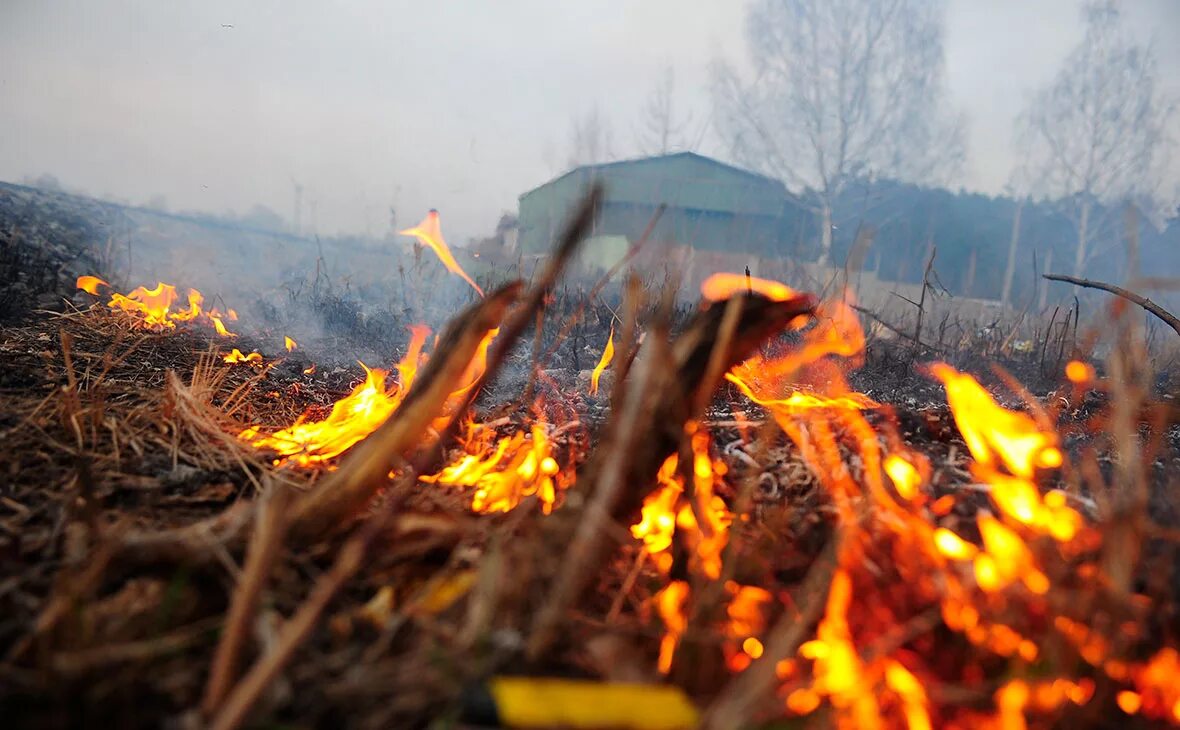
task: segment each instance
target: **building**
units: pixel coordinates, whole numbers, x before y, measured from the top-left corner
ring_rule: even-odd
[[[781,182],[688,151],[673,154],[578,167],[520,196],[519,203],[519,247],[523,254],[540,254],[549,251],[564,222],[592,181],[604,183],[605,195],[595,223],[592,240],[587,243],[583,262],[605,268],[618,259],[624,239],[633,243],[640,238],[661,203],[668,206],[650,236],[648,254],[694,253],[707,251],[765,257],[780,255],[787,191]]]

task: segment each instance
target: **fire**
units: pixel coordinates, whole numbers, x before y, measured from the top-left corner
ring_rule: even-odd
[[[881,726],[878,702],[869,677],[852,641],[847,616],[852,597],[852,580],[846,571],[838,570],[833,576],[825,614],[816,631],[816,638],[801,645],[799,649],[800,656],[812,660],[814,680],[811,689],[821,697],[829,697],[839,713],[845,716],[851,727],[872,728]]]
[[[284,344],[287,351],[290,352],[294,351],[297,347],[297,342],[288,336],[284,336]]]
[[[613,325],[612,325],[608,339],[598,363],[591,373],[591,383],[589,393],[592,395],[597,395],[599,386],[599,380],[603,372],[613,359],[615,351],[613,340]]]
[[[439,214],[437,210],[431,210],[418,226],[400,231],[401,235],[412,236],[416,237],[419,242],[429,247],[437,256],[446,269],[459,276],[469,284],[483,297],[484,292],[466,272],[458,264],[442,235]]]
[[[748,292],[756,293],[775,301],[786,301],[799,296],[799,293],[780,282],[732,273],[716,273],[707,278],[701,285],[701,292],[704,299],[710,301],[723,301],[736,294]]]
[[[1056,444],[1056,433],[1042,431],[1030,416],[1000,407],[972,376],[960,373],[946,363],[935,363],[930,372],[946,386],[948,403],[955,417],[956,424],[976,462],[985,467],[993,467],[1001,464],[1016,476],[1028,478],[1033,476],[1037,468],[1052,468],[1062,465],[1062,455]]]
[[[715,491],[727,469],[723,461],[712,459],[709,454],[711,441],[708,432],[691,423],[688,427],[693,458],[691,474],[695,504],[689,502],[684,493],[684,479],[679,468],[679,457],[675,454],[669,456],[661,467],[657,479],[660,487],[646,498],[642,507],[640,520],[631,529],[632,535],[643,543],[645,549],[655,560],[664,573],[671,569],[672,559],[671,550],[674,534],[679,531],[692,552],[691,563],[710,579],[720,578],[722,552],[728,541],[728,528],[733,516]],[[698,523],[698,514],[702,516],[704,524]]]
[[[231,352],[223,357],[223,361],[229,364],[245,363],[258,364],[262,363],[263,358],[259,352],[252,352],[248,355],[244,355],[238,348],[233,348]]]
[[[259,427],[253,426],[239,433],[239,437],[257,448],[271,450],[280,455],[275,464],[291,462],[304,467],[320,463],[339,455],[374,431],[399,406],[403,392],[397,385],[388,391],[385,382],[387,373],[379,369],[369,369],[362,364],[366,377],[349,395],[334,403],[327,418],[321,421],[308,422],[301,419],[291,426],[268,435],[261,433]]]
[[[683,633],[687,630],[687,616],[686,605],[689,595],[689,587],[687,581],[677,580],[671,582],[652,599],[666,628],[666,632],[661,640],[657,665],[658,671],[662,674],[668,674],[671,670],[673,659]]]
[[[151,289],[141,286],[125,295],[113,291],[107,306],[113,310],[121,311],[132,317],[142,328],[159,331],[175,329],[178,323],[202,321],[210,324],[221,337],[234,337],[234,333],[227,330],[222,321],[223,315],[215,309],[203,310],[204,297],[197,289],[190,289],[187,296],[187,307],[173,310],[179,297],[175,286],[159,282]],[[80,276],[76,283],[78,289],[97,295],[99,286],[110,286],[105,281],[92,276]]]
[[[110,285],[105,281],[97,277],[89,275],[84,275],[77,278],[76,287],[92,295],[98,295],[98,287],[101,286],[109,287]]]
[[[544,422],[538,419],[527,432],[522,430],[498,439],[492,429],[476,424],[472,426],[465,455],[436,474],[420,477],[423,482],[473,489],[471,509],[479,513],[506,512],[516,508],[525,497],[536,496],[545,514],[552,512],[560,492],[572,484],[572,477],[564,479]]]
[[[416,327],[412,330],[412,338],[406,355],[397,366],[400,377],[399,381],[391,386],[386,385],[387,372],[380,369],[370,369],[362,364],[366,378],[347,396],[334,403],[327,418],[319,421],[305,421],[302,417],[293,424],[272,434],[263,434],[259,426],[252,426],[239,433],[239,438],[250,443],[257,448],[271,450],[280,455],[275,464],[292,463],[304,467],[322,463],[339,455],[377,429],[400,404],[413,381],[422,347],[429,332],[425,327]]]

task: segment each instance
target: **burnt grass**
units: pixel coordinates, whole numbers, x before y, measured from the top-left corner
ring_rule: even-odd
[[[0,456],[0,714],[8,727],[189,726],[195,717],[242,555],[227,553],[218,564],[123,564],[110,559],[109,547],[131,531],[172,529],[215,516],[257,495],[256,481],[271,473],[267,455],[220,447],[206,421],[177,406],[185,392],[204,393],[216,428],[229,435],[244,425],[283,426],[304,414],[316,419],[364,377],[353,357],[387,368],[400,356],[416,314],[407,308],[368,308],[366,293],[312,285],[281,303],[257,301],[252,332],[227,343],[203,331],[146,332],[105,311],[98,300],[72,291],[78,273],[102,273],[103,210],[88,216],[0,193]],[[440,616],[420,615],[403,631],[373,619],[374,597],[390,587],[401,600],[434,578],[477,566],[486,555],[513,552],[490,536],[506,529],[531,530],[522,509],[505,515],[471,516],[463,493],[423,488],[408,505],[417,530],[382,547],[333,602],[311,638],[259,703],[253,718],[273,725],[422,727],[439,718],[453,718],[462,688],[514,649],[511,631],[496,632],[458,657],[445,649],[455,628]],[[1110,394],[1076,388],[1062,378],[1059,359],[1041,352],[999,356],[986,345],[936,355],[894,340],[870,342],[861,367],[846,373],[850,386],[888,406],[869,420],[894,425],[906,444],[932,461],[931,497],[959,492],[969,457],[938,384],[922,367],[937,358],[977,375],[1008,407],[1027,407],[991,367],[1011,373],[1056,418],[1071,462],[1090,465],[1112,482],[1118,457],[1108,435]],[[551,422],[582,421],[558,447],[563,461],[584,461],[609,413],[609,388],[599,398],[586,395],[586,380],[604,346],[620,302],[617,290],[589,303],[587,285],[555,289],[539,331],[526,333],[507,367],[476,402],[479,418],[509,427],[534,419],[538,402]],[[767,549],[768,569],[782,586],[798,583],[832,534],[830,500],[791,442],[769,429],[765,442],[750,448],[733,422],[735,410],[762,427],[767,418],[725,384],[709,410],[716,450],[733,471],[735,483],[754,483],[752,522],[736,528]],[[1161,378],[1138,422],[1142,441],[1151,446],[1149,515],[1164,530],[1179,528],[1180,428],[1174,389]],[[253,629],[256,645],[265,645],[331,563],[340,542],[288,546],[276,563]],[[1180,584],[1176,540],[1147,535],[1135,589],[1165,602],[1149,629],[1159,642],[1175,641]],[[649,575],[622,609],[619,623],[651,656],[659,631],[642,607]],[[578,608],[588,615],[605,615],[636,557],[629,545],[602,577],[596,604]],[[293,323],[314,317],[324,333],[286,354],[281,338]],[[266,367],[224,366],[219,357],[231,346],[264,354]],[[547,668],[559,674],[595,676],[593,661],[567,654]],[[953,515],[971,536],[970,519],[987,501],[981,493],[958,500]],[[318,473],[283,469],[277,477],[307,489]],[[692,309],[688,304],[676,313],[674,331]]]

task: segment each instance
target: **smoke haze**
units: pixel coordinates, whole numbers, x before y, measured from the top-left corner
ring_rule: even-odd
[[[515,209],[517,196],[562,171],[568,162],[571,119],[596,107],[612,128],[612,153],[632,157],[644,102],[666,67],[675,68],[677,103],[692,115],[698,151],[725,158],[725,148],[709,129],[709,66],[716,57],[745,60],[742,4],[664,0],[554,3],[529,0],[505,3],[347,2],[137,2],[133,0],[7,0],[0,9],[0,180],[52,173],[69,186],[139,204],[161,195],[170,208],[222,213],[262,204],[291,219],[296,181],[303,186],[303,225],[325,233],[352,232],[379,235],[388,230],[390,205],[397,207],[399,223],[410,225],[431,207],[443,210],[453,242],[490,231],[502,211]],[[951,1],[947,17],[946,55],[951,102],[967,114],[968,164],[954,187],[1000,193],[1012,168],[1011,123],[1034,89],[1048,81],[1081,36],[1082,25],[1075,0]],[[1165,92],[1180,91],[1180,46],[1165,42],[1180,29],[1180,2],[1146,0],[1126,5],[1128,27],[1141,40],[1154,42]]]

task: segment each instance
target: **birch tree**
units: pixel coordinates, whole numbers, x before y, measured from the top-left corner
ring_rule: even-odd
[[[1132,201],[1158,222],[1175,209],[1175,194],[1163,195],[1172,143],[1166,132],[1176,105],[1157,90],[1157,65],[1152,49],[1134,43],[1123,28],[1117,1],[1100,0],[1083,4],[1085,34],[1079,45],[1072,51],[1053,80],[1035,94],[1017,122],[1017,138],[1027,157],[1025,183],[1031,192],[1062,201],[1077,233],[1072,273],[1080,277],[1094,253],[1096,234],[1095,211]]]
[[[614,159],[613,142],[613,132],[609,121],[601,113],[598,107],[594,106],[582,115],[574,117],[571,122],[568,164],[571,168],[586,165],[600,164]]]
[[[859,177],[886,176],[913,182],[941,183],[957,171],[963,160],[962,124],[957,114],[949,113],[944,102],[943,4],[937,0],[755,0],[748,11],[745,34],[752,68],[747,74],[724,62],[716,64],[714,80],[714,118],[721,137],[737,162],[779,179],[797,193],[797,201],[815,212],[820,222],[820,262],[827,263],[832,245],[833,203],[848,182]]]
[[[673,69],[669,66],[664,71],[649,96],[643,108],[641,126],[636,135],[638,150],[645,155],[661,155],[689,148],[693,145],[688,141],[689,127],[693,119],[690,113],[681,114],[675,104],[675,79]]]

